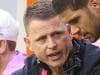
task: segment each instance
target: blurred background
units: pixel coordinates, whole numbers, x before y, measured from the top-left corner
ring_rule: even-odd
[[[17,45],[16,49],[22,51],[20,52],[26,53],[27,49],[25,46],[24,40],[23,39],[25,35],[25,32],[23,22],[23,16],[26,8],[31,5],[31,4],[36,2],[38,0],[0,0],[0,9],[3,9],[9,12],[13,15],[13,17],[19,21],[20,25],[20,29],[19,36],[17,41]]]

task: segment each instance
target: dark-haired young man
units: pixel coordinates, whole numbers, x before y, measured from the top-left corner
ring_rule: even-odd
[[[91,0],[53,0],[53,7],[56,12],[57,13],[58,13],[62,21],[71,25],[71,28],[78,28],[80,29],[76,31],[78,32],[74,32],[79,34],[80,35],[81,35],[86,39],[88,39],[92,42],[98,41],[97,40],[100,36],[100,32],[99,27],[100,29],[100,24],[99,20],[92,11],[96,11],[89,8],[91,7],[88,7],[89,1]],[[75,31],[77,30],[75,29],[74,29]]]

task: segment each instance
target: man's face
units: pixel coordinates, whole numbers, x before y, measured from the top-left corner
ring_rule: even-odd
[[[48,67],[57,67],[63,65],[69,54],[70,49],[72,45],[71,42],[71,40],[69,32],[64,24],[60,21],[58,17],[56,17],[46,20],[32,20],[30,23],[28,33],[29,31],[29,35],[26,38],[27,42],[26,40],[26,45],[32,50],[39,60],[40,60],[48,65],[50,66]]]
[[[81,35],[86,39],[88,39],[93,42],[97,39],[97,34],[96,36],[97,32],[96,27],[96,23],[94,19],[94,16],[91,14],[90,14],[89,10],[85,9],[75,10],[75,11],[68,9],[70,10],[66,10],[60,14],[60,16],[61,20],[65,22],[66,23],[70,24],[71,25],[71,29],[75,31],[71,32],[75,34],[78,33],[80,35]]]

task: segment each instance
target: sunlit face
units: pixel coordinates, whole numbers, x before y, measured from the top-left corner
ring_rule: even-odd
[[[57,67],[63,65],[69,54],[70,49],[72,45],[71,42],[70,34],[69,31],[68,31],[66,26],[60,21],[58,17],[56,17],[46,20],[33,20],[30,22],[29,29],[29,34],[27,38],[26,36],[26,44],[34,53],[39,59],[40,60],[45,63],[49,65],[51,67]]]
[[[90,13],[87,9],[83,9],[75,10],[75,11],[68,9],[70,10],[66,10],[60,14],[60,16],[61,20],[65,22],[66,23],[70,24],[71,25],[71,29],[74,31],[71,33],[80,33],[78,34],[84,36],[85,39],[88,39],[93,42],[94,41],[97,39],[97,32],[96,27],[96,23],[94,19],[94,16],[90,14]]]

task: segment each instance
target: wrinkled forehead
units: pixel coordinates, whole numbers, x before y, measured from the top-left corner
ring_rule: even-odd
[[[66,29],[66,25],[62,22],[61,21],[58,17],[54,17],[56,18],[52,18],[47,20],[32,20],[29,26],[29,34],[32,34],[32,37],[34,34],[34,36],[38,35],[42,35],[45,34],[43,35],[54,33],[52,32],[59,31],[65,31]]]
[[[67,22],[67,23],[72,20],[79,17],[88,16],[88,14],[85,9],[74,10],[68,9],[67,11],[67,9],[59,15],[61,19],[63,22]]]
[[[67,22],[68,20],[75,12],[69,9],[66,9],[66,10],[59,14],[60,19],[64,22]]]

